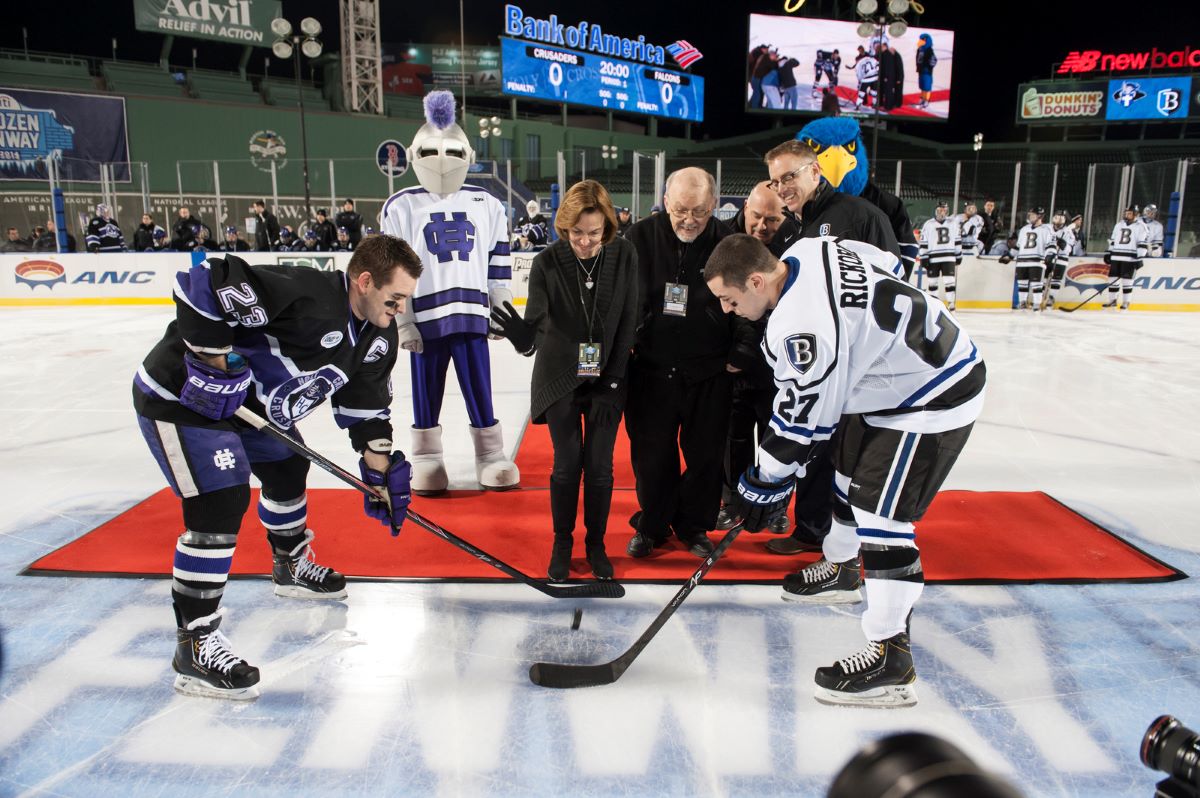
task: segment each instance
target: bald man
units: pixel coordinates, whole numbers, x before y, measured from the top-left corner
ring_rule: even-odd
[[[669,175],[663,200],[664,211],[634,224],[626,236],[638,253],[640,324],[628,375],[629,387],[626,419],[640,510],[631,521],[637,531],[627,550],[632,557],[646,557],[669,542],[672,534],[695,556],[706,557],[714,548],[706,533],[714,528],[720,504],[726,433],[729,419],[733,373],[754,365],[757,340],[747,323],[724,313],[701,275],[713,248],[729,231],[712,216],[717,201],[714,177],[699,168],[685,168]]]
[[[736,216],[725,223],[731,233],[745,233],[753,236],[762,242],[777,258],[800,237],[800,227],[793,218],[785,213],[786,206],[776,191],[769,186],[769,181],[762,181],[754,187]]]

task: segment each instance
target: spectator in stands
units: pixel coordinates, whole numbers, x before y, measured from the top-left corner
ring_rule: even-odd
[[[224,240],[219,249],[224,252],[244,252],[250,250],[249,244],[240,237],[237,226],[226,226],[225,231]]]
[[[57,252],[57,236],[56,227],[53,219],[48,219],[46,223],[45,233],[34,242],[33,251],[40,252]],[[77,252],[77,244],[75,238],[68,232],[66,236],[67,244],[65,252]]]
[[[178,211],[178,217],[172,229],[172,248],[178,251],[190,251],[194,248],[198,221],[191,216],[190,209],[182,206]]]
[[[990,256],[1006,256],[1011,255],[1016,252],[1017,235],[1014,233],[1008,236],[1006,240],[999,240],[986,252]]]
[[[7,230],[7,239],[0,248],[0,252],[9,253],[30,252],[31,248],[27,240],[21,237],[16,227],[9,227]]]
[[[630,209],[626,207],[616,207],[618,224],[618,236],[625,237],[628,230],[632,227],[633,223]]]
[[[154,251],[155,247],[154,233],[158,230],[163,230],[154,221],[152,215],[144,213],[141,218],[141,222],[134,233],[133,240],[133,251],[138,252]]]
[[[337,231],[337,237],[332,251],[353,251],[354,245],[349,236],[349,231],[344,227],[339,227]]]
[[[351,243],[357,245],[363,237],[363,220],[361,215],[355,211],[355,205],[353,199],[347,198],[342,205],[343,210],[336,215],[335,222],[337,227],[347,229]]]
[[[316,224],[311,227],[317,234],[321,251],[332,251],[336,240],[337,234],[335,225],[329,220],[325,209],[320,208],[316,210]]]
[[[251,210],[255,215],[257,221],[255,229],[255,250],[260,251],[272,251],[278,247],[280,235],[280,228],[276,215],[266,210],[266,206],[263,200],[254,201]]]

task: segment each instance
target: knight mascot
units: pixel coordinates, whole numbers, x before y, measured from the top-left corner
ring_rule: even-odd
[[[519,486],[519,468],[506,456],[501,425],[494,416],[488,343],[490,308],[513,300],[508,285],[511,278],[510,238],[503,204],[485,190],[464,182],[475,155],[462,128],[455,122],[455,100],[449,91],[433,91],[424,98],[426,122],[417,132],[407,153],[420,185],[398,191],[387,200],[380,215],[383,232],[405,239],[421,257],[425,267],[404,315],[397,316],[400,346],[410,351],[414,419],[410,459],[413,468],[412,489],[423,496],[445,492],[449,481],[444,462],[440,417],[448,365],[452,360],[466,405],[475,452],[477,480],[484,489],[505,490]]]
[[[839,192],[861,197],[879,208],[888,217],[900,247],[902,262],[906,280],[910,276],[915,264],[918,248],[911,223],[903,202],[896,196],[882,189],[869,179],[868,157],[858,121],[850,117],[834,116],[814,120],[796,133],[796,138],[812,147],[817,154],[823,179]]]

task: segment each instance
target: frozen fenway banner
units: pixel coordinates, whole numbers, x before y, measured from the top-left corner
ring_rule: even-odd
[[[124,98],[0,87],[0,180],[42,180],[47,178],[45,162],[52,158],[60,163],[60,178],[67,181],[100,181],[98,163],[113,163],[116,181],[129,182],[129,152]]]
[[[0,306],[140,304],[168,304],[172,302],[173,280],[177,271],[189,268],[203,257],[198,253],[134,253],[72,254],[33,253],[0,255]],[[297,253],[245,252],[237,255],[253,265],[278,264],[316,268],[324,270],[345,269],[353,253]],[[514,259],[527,268],[515,267],[512,288],[515,297],[527,296],[528,265],[533,256],[519,255]],[[220,257],[222,253],[212,253],[212,257]]]

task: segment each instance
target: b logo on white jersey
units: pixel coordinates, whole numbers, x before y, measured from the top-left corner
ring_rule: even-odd
[[[800,373],[805,375],[814,365],[816,358],[816,337],[811,334],[796,334],[786,338],[784,344],[790,364]]]

